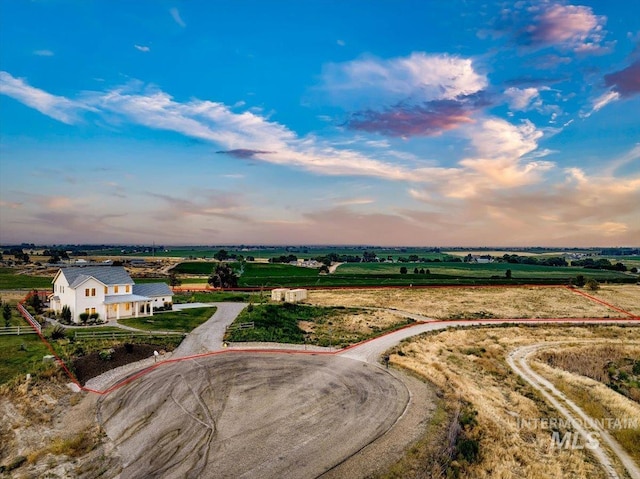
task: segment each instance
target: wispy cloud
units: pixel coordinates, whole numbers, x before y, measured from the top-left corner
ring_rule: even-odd
[[[505,90],[504,94],[511,109],[518,111],[528,110],[536,101],[539,97],[539,89],[532,87],[521,89],[514,87],[510,87]]]
[[[174,7],[169,10],[169,11],[174,21],[180,26],[184,28],[186,27],[186,24],[181,17],[179,10]]]
[[[371,106],[403,104],[416,104],[436,100],[451,100],[461,96],[471,95],[485,88],[488,83],[486,76],[475,71],[472,60],[451,55],[432,55],[420,52],[413,52],[410,56],[390,59],[364,58],[348,62],[328,65],[323,69],[321,89],[336,103],[347,108],[360,110]]]
[[[134,47],[135,48],[140,51],[145,53],[150,51],[150,47],[146,46],[142,46],[142,45],[135,44]]]
[[[74,124],[80,119],[80,113],[85,111],[93,109],[79,102],[73,101],[61,96],[56,96],[39,89],[30,86],[22,79],[14,77],[6,71],[0,71],[0,93],[9,96],[46,115],[67,124]]]
[[[216,151],[216,154],[226,154],[237,158],[244,159],[250,159],[258,155],[263,155],[273,153],[268,151],[261,150],[241,149],[233,149],[235,150],[220,151]]]
[[[45,56],[49,57],[50,56],[54,56],[54,52],[50,50],[44,49],[40,50],[35,50],[33,53],[34,55],[39,56]]]

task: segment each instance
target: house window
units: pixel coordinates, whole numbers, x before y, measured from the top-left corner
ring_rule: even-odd
[[[115,285],[114,288],[114,293],[118,293],[118,289],[119,289],[118,285]]]
[[[90,296],[90,290],[91,289],[87,288],[85,290],[85,296]]]
[[[96,288],[92,288],[91,291],[91,296],[96,296]]]
[[[91,314],[95,314],[96,312],[96,308],[94,307],[95,308],[91,308]]]
[[[126,303],[125,308],[126,311],[129,311],[130,309],[130,303]]]
[[[106,285],[104,288],[104,294],[107,295],[108,293],[108,288]]]
[[[90,314],[90,310],[89,308],[85,308],[85,312],[86,314]]]
[[[126,285],[125,289],[128,294],[130,291],[130,285]]]

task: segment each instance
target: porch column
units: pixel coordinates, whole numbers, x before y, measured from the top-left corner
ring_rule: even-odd
[[[137,301],[133,303],[135,311],[135,317],[138,318],[139,316],[139,301],[138,303]]]
[[[146,303],[148,304],[150,313],[150,316],[153,316],[153,303],[151,302]]]
[[[120,303],[117,303],[116,306],[116,320],[119,320],[120,318]]]

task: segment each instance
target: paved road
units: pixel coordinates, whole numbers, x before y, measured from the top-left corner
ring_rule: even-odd
[[[184,357],[222,349],[222,343],[226,327],[230,325],[240,313],[248,304],[247,303],[227,302],[209,303],[209,305],[218,307],[213,316],[206,322],[193,330],[173,353],[172,358]]]
[[[98,417],[107,434],[115,443],[123,465],[122,478],[315,478],[343,461],[386,432],[402,414],[409,400],[409,392],[403,383],[381,368],[340,357],[275,353],[271,354],[231,353],[181,361],[158,368],[134,382],[100,399],[98,407]]]
[[[551,383],[533,371],[527,361],[530,356],[542,348],[562,344],[545,342],[521,347],[511,352],[507,359],[508,364],[517,374],[539,392],[557,410],[562,414],[566,420],[571,422],[575,429],[582,437],[584,444],[589,441],[588,433],[594,431],[599,442],[605,442],[612,452],[620,461],[633,479],[640,479],[640,470],[633,460],[609,433],[592,420],[580,407],[570,400]],[[601,446],[590,450],[600,463],[610,478],[620,478],[605,451]]]

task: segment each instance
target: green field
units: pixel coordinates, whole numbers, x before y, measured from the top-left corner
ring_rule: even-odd
[[[205,292],[179,293],[173,296],[173,300],[174,304],[178,304],[200,302],[206,303],[211,302],[234,302],[261,303],[269,301],[270,297],[270,291],[266,291],[262,294],[258,293],[221,291],[209,291]]]
[[[320,275],[316,269],[305,268],[282,264],[249,263],[245,264],[244,272],[239,278],[239,287],[265,288],[302,286],[311,287],[353,286],[464,285],[491,284],[565,284],[579,275],[602,282],[636,282],[638,277],[615,271],[588,269],[577,267],[556,267],[536,265],[501,263],[480,264],[455,262],[429,262],[425,263],[346,263],[338,267],[334,274]],[[210,274],[211,263],[193,262],[179,265],[183,271],[187,271],[191,274]],[[429,270],[431,274],[413,274],[414,268]],[[399,274],[402,266],[407,268],[409,274]],[[512,274],[511,280],[506,278],[506,270],[511,270]],[[239,263],[230,264],[238,271],[240,267]]]
[[[216,307],[199,308],[187,309],[182,311],[160,312],[156,313],[151,317],[130,318],[118,320],[121,324],[139,329],[151,331],[175,331],[188,333],[208,320],[216,311]]]
[[[22,274],[17,274],[13,268],[0,268],[0,290],[13,289],[50,289],[52,284],[52,277],[41,277]]]
[[[568,279],[581,274],[586,277],[594,278],[599,281],[614,281],[618,279],[627,279],[628,275],[614,271],[587,269],[579,267],[557,267],[536,265],[501,263],[476,264],[472,263],[446,263],[410,263],[406,264],[376,263],[350,263],[339,266],[336,271],[336,275],[356,275],[399,274],[400,267],[405,266],[409,272],[408,276],[419,278],[426,275],[413,275],[414,268],[430,270],[432,276],[462,278],[490,278],[494,276],[504,277],[507,270],[511,270],[513,279]]]

